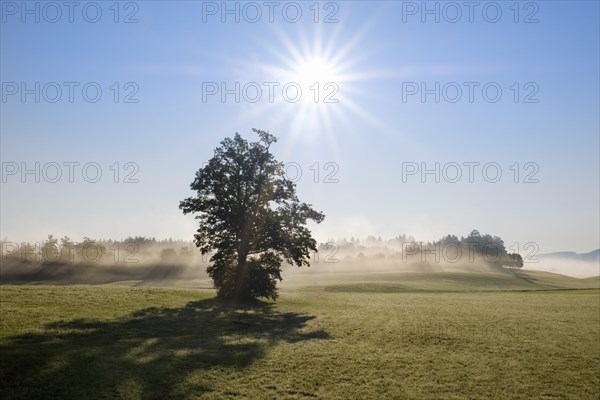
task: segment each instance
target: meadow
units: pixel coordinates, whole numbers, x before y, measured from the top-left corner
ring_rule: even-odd
[[[599,278],[577,279],[544,272],[520,271],[503,273],[481,272],[326,273],[286,276],[277,302],[264,302],[243,306],[218,302],[207,284],[187,287],[134,287],[132,282],[109,285],[1,285],[0,390],[3,399],[147,399],[233,399],[594,399],[600,391],[600,298]]]

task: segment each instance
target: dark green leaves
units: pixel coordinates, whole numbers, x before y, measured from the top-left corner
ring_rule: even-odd
[[[295,184],[285,177],[283,163],[276,161],[269,149],[271,144],[277,141],[276,137],[265,131],[253,129],[261,139],[257,142],[248,142],[236,133],[234,137],[224,139],[206,166],[198,171],[190,187],[198,194],[179,202],[184,214],[195,213],[200,225],[195,236],[195,242],[203,254],[212,253],[211,260],[213,264],[207,269],[221,297],[242,299],[261,297],[276,298],[276,280],[281,280],[280,268],[283,261],[300,266],[309,264],[310,251],[317,251],[316,243],[306,225],[309,219],[319,223],[324,219],[324,214],[316,211],[308,204],[299,202],[295,192]]]

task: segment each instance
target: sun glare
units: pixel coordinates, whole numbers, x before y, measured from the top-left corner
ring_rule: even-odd
[[[303,86],[309,86],[318,83],[322,85],[331,82],[337,82],[338,78],[334,66],[330,63],[321,59],[312,59],[303,61],[299,64],[294,74],[294,80],[299,84]]]
[[[285,125],[291,137],[290,144],[300,141],[308,143],[319,141],[332,150],[334,155],[338,157],[338,137],[340,130],[351,127],[350,116],[363,119],[380,128],[384,125],[361,103],[365,94],[361,86],[360,82],[378,75],[378,70],[365,70],[361,64],[368,56],[363,52],[357,52],[359,43],[368,30],[367,25],[350,36],[339,32],[329,41],[325,42],[319,30],[310,38],[301,30],[298,37],[292,37],[282,31],[278,31],[277,40],[263,43],[271,54],[270,61],[259,66],[265,81],[273,85],[275,91],[273,99],[265,99],[244,113],[238,116],[238,120],[253,120],[265,116],[269,116],[269,125],[275,127]],[[242,71],[252,70],[256,65],[243,66]],[[236,127],[243,123],[236,122]]]

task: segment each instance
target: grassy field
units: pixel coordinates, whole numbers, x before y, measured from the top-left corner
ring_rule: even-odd
[[[523,272],[506,274],[482,273],[448,273],[316,274],[289,278],[277,303],[263,303],[248,308],[216,303],[213,290],[188,288],[140,288],[120,286],[1,286],[0,389],[3,399],[94,399],[101,398],[304,399],[595,399],[600,391],[600,293],[597,279],[578,280],[548,273]]]

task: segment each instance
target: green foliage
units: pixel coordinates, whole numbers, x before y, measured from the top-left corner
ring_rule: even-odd
[[[249,142],[236,133],[234,137],[223,140],[206,166],[198,170],[190,187],[198,194],[179,202],[184,214],[198,213],[199,227],[195,236],[195,243],[203,254],[214,252],[210,260],[212,264],[207,270],[214,283],[220,297],[241,300],[263,297],[275,299],[277,295],[276,281],[282,279],[280,266],[283,261],[300,266],[309,266],[310,251],[317,251],[317,245],[305,225],[309,219],[320,223],[324,218],[323,214],[314,210],[310,205],[299,201],[295,192],[295,184],[286,177],[283,163],[276,161],[269,148],[277,139],[266,131],[253,129],[259,136],[259,142]]]
[[[259,297],[276,298],[272,295],[277,293],[276,284],[278,280],[282,281],[280,267],[281,263],[280,259],[271,253],[264,253],[257,259],[253,259],[247,260],[243,268],[239,268],[235,260],[226,261],[218,260],[207,268],[207,271],[213,280],[219,297],[244,301],[249,301]],[[220,265],[221,261],[226,265]]]
[[[458,239],[455,235],[447,235],[440,240],[432,244],[432,246],[460,246],[464,254],[473,254],[482,256],[484,261],[493,266],[500,267],[506,266],[510,267],[521,268],[523,265],[522,257],[516,253],[508,254],[504,242],[500,237],[487,234],[481,234],[478,230],[474,230],[465,238]]]
[[[44,264],[53,264],[58,262],[61,256],[58,244],[58,240],[50,233],[47,240],[44,244],[41,249],[41,253]]]
[[[507,260],[506,265],[513,268],[522,268],[524,264],[523,259],[521,255],[517,253],[510,253],[506,256]]]

